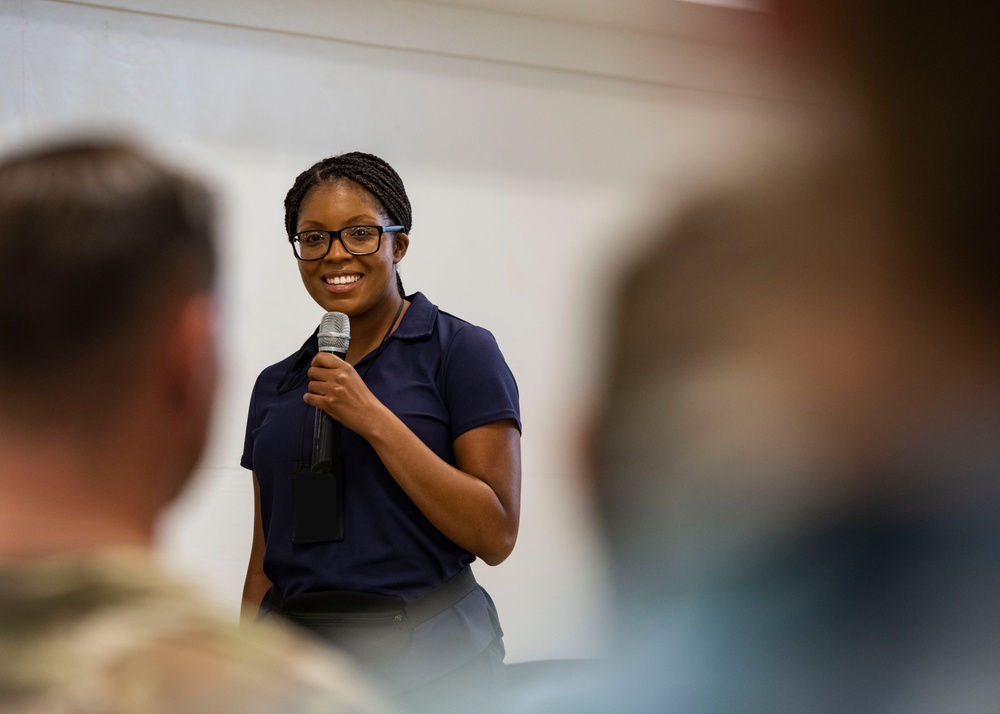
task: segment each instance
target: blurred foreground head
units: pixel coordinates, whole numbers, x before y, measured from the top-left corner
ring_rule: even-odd
[[[136,468],[130,492],[148,489],[147,506],[174,495],[200,454],[205,436],[215,376],[214,332],[211,293],[215,270],[212,202],[206,189],[133,146],[115,141],[82,140],[42,146],[0,160],[0,383],[0,438],[7,464],[61,473],[66,482],[83,479],[91,458],[101,455],[104,484],[93,487],[112,494],[115,468]],[[55,467],[61,457],[71,468]]]
[[[952,271],[928,260],[923,246],[911,244],[876,172],[857,154],[826,155],[756,175],[752,185],[730,186],[689,206],[660,242],[625,275],[611,319],[616,328],[604,406],[599,492],[613,538],[641,572],[653,565],[644,556],[681,546],[695,533],[736,545],[751,535],[806,528],[851,508],[930,488],[956,485],[952,469],[933,473],[932,456],[946,462],[963,457],[958,445],[983,447],[983,421],[1000,408],[1000,315],[953,281]]]
[[[5,159],[0,165],[0,330],[0,373],[4,413],[11,419],[52,418],[70,412],[93,420],[118,393],[121,380],[135,374],[143,347],[162,326],[158,323],[184,299],[210,289],[215,271],[211,203],[204,189],[128,145],[106,142],[82,142],[42,148]],[[58,393],[59,408],[44,398]],[[100,393],[101,399],[82,399]]]
[[[777,528],[777,514],[841,507],[844,502],[894,492],[908,479],[885,462],[897,462],[911,445],[923,453],[971,414],[988,410],[1000,371],[997,346],[1000,329],[1000,213],[994,207],[1000,174],[1000,48],[992,34],[1000,19],[1000,6],[981,4],[945,8],[933,2],[897,3],[886,0],[778,0],[775,11],[802,53],[829,70],[830,83],[847,81],[859,98],[864,131],[837,145],[800,151],[780,169],[776,161],[744,181],[736,180],[691,204],[623,280],[612,322],[619,329],[608,378],[602,497],[613,531],[638,542],[648,526],[661,534],[675,514],[704,533],[713,530],[688,497],[704,505],[722,525],[748,519]]]
[[[580,711],[661,711],[663,701],[684,712],[975,712],[992,710],[1000,699],[995,672],[1000,625],[995,603],[1000,594],[1000,438],[1000,312],[983,304],[980,293],[954,284],[952,270],[926,260],[925,247],[909,244],[879,180],[862,164],[842,155],[826,161],[760,175],[755,185],[725,190],[692,206],[657,247],[627,274],[612,319],[616,334],[603,407],[596,481],[618,595],[618,677]]]
[[[625,274],[610,318],[616,329],[603,404],[597,487],[620,593],[622,675],[613,688],[621,711],[656,711],[655,702],[671,702],[678,711],[988,711],[1000,701],[995,671],[1000,636],[998,556],[1000,549],[1000,257],[998,221],[1000,46],[992,36],[1000,10],[981,4],[947,8],[923,2],[788,0],[779,9],[804,41],[846,70],[861,91],[868,133],[853,144],[796,151],[795,159],[704,194],[664,229],[659,241]]]

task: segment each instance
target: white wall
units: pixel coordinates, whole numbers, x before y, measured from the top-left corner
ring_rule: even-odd
[[[222,346],[226,368],[211,445],[189,490],[161,525],[160,550],[236,617],[249,543],[252,499],[249,474],[238,467],[248,395],[258,370],[295,350],[322,315],[302,289],[282,228],[283,195],[297,173],[321,157],[354,149],[384,156],[403,176],[415,210],[410,250],[401,268],[407,290],[421,290],[442,308],[493,330],[520,384],[523,416],[523,509],[520,542],[509,560],[495,569],[480,564],[475,571],[499,604],[511,660],[600,654],[608,603],[605,556],[581,481],[580,428],[592,394],[604,296],[623,259],[643,240],[649,214],[665,214],[695,182],[747,156],[746,139],[789,124],[786,94],[770,63],[761,16],[669,3],[634,0],[612,15],[603,3],[540,2],[533,6],[516,0],[444,3],[398,0],[188,1],[144,0],[82,3],[39,0],[5,0],[0,6],[0,137],[4,149],[70,129],[126,130],[213,180],[224,203],[222,296],[226,315]]]

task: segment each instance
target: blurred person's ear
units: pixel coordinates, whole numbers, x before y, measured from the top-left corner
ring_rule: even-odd
[[[169,473],[175,474],[176,483],[165,484],[168,490],[167,498],[173,498],[187,480],[201,456],[207,437],[219,369],[217,346],[217,303],[209,294],[199,294],[184,300],[163,324],[165,332],[159,353],[153,358],[157,373],[149,375],[150,387],[157,390],[156,399],[162,412],[161,419],[173,443]]]
[[[167,395],[177,410],[199,413],[210,403],[218,371],[216,347],[216,335],[217,311],[215,301],[205,293],[188,298],[180,307],[168,326],[167,342],[163,357],[166,381]]]

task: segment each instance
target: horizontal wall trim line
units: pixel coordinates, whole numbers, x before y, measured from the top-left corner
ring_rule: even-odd
[[[197,0],[46,0],[50,2],[327,41],[394,52],[412,53],[650,86],[677,91],[721,97],[740,102],[797,103],[760,51],[710,45],[690,40],[674,40],[611,29],[402,0],[369,0],[363,6],[346,0],[286,0],[279,4],[264,0],[245,0],[237,4],[202,3]]]

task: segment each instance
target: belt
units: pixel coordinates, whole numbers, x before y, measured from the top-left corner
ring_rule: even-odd
[[[362,613],[373,610],[384,610],[391,601],[402,602],[393,596],[382,596],[366,593],[347,591],[326,591],[306,593],[284,598],[276,588],[272,588],[269,601],[269,609],[278,614],[286,614],[290,611],[324,613]],[[468,564],[458,574],[411,602],[401,605],[407,626],[413,628],[455,605],[474,590],[478,585],[471,568]]]
[[[478,586],[471,567],[467,565],[457,574],[439,586],[406,605],[406,614],[411,626],[416,626],[430,619],[436,615],[452,607],[473,591]]]

